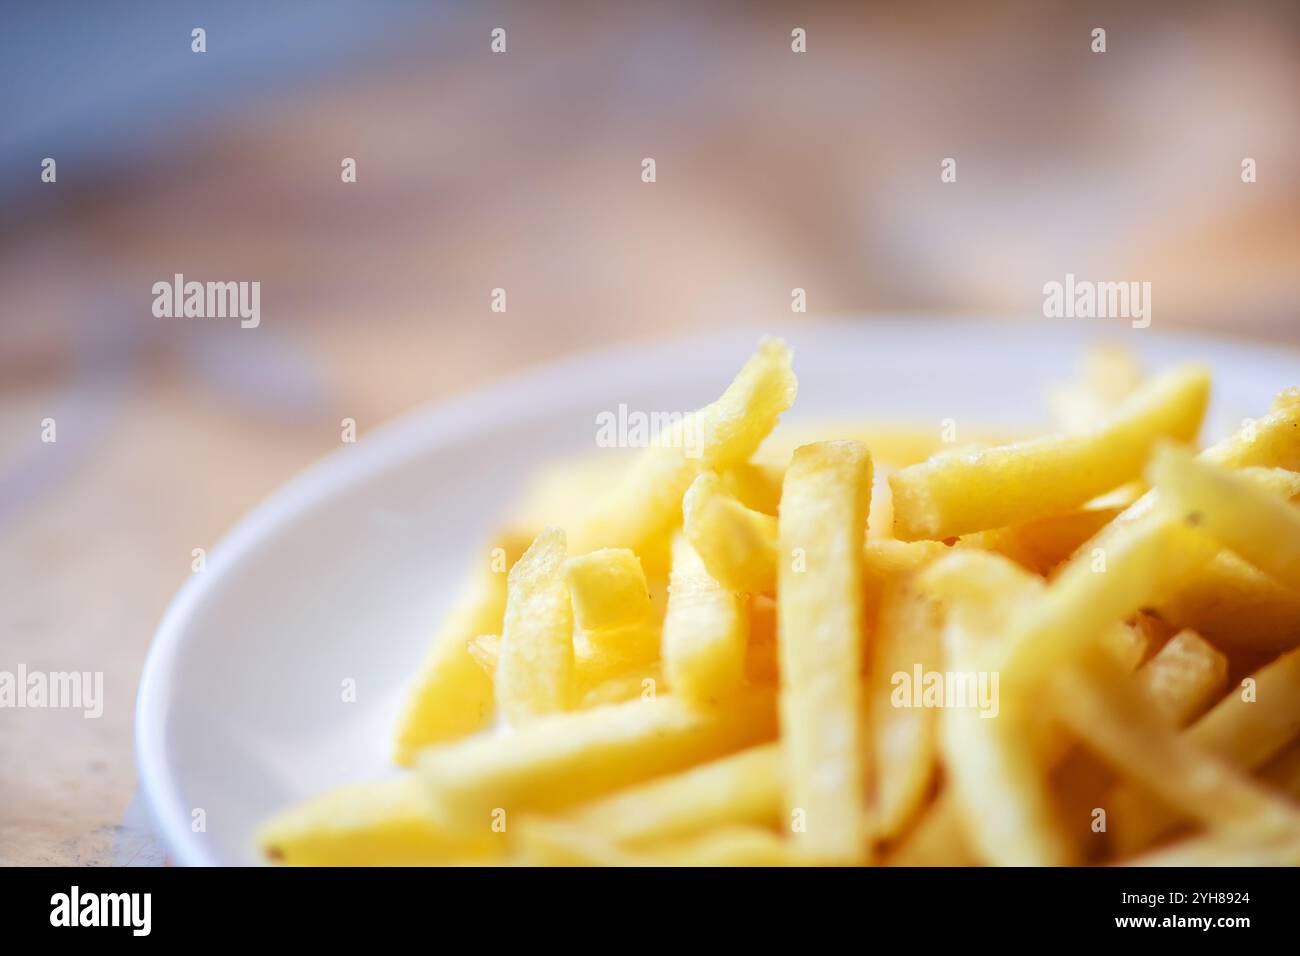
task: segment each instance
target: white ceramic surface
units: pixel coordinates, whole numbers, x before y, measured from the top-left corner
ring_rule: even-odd
[[[625,403],[634,410],[685,410],[715,398],[751,351],[761,334],[755,329],[660,345],[639,345],[575,357],[416,413],[344,447],[289,483],[239,523],[179,592],[158,628],[144,670],[137,703],[136,745],[140,784],[155,825],[175,863],[191,864],[256,863],[250,835],[266,814],[324,788],[388,773],[389,734],[403,692],[474,551],[532,467],[551,457],[594,449],[596,413]],[[800,395],[789,420],[853,416],[937,423],[950,416],[960,423],[1031,424],[1043,421],[1042,386],[1070,373],[1086,343],[1101,339],[1128,344],[1156,368],[1183,359],[1205,360],[1215,369],[1215,398],[1205,434],[1216,436],[1266,409],[1276,389],[1300,383],[1300,353],[1210,338],[1168,336],[1102,321],[1072,326],[1048,320],[1021,324],[874,319],[867,321],[799,325],[780,331],[794,348]],[[357,703],[341,703],[341,681],[356,680]],[[206,833],[191,830],[192,811],[205,810]]]

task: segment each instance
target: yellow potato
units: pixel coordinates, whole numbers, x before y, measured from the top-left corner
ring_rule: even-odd
[[[578,663],[579,707],[584,709],[641,698],[648,699],[669,689],[658,661],[634,667],[612,676],[597,680],[585,673],[580,659]]]
[[[682,496],[701,470],[723,470],[746,463],[794,400],[796,388],[789,349],[778,340],[766,340],[718,400],[687,417],[657,444],[640,452],[608,494],[597,500],[585,520],[573,526],[571,534],[575,551],[581,552],[603,547],[628,547],[645,557],[644,548],[655,540],[666,541],[672,528],[680,521]]]
[[[565,580],[572,600],[574,617],[577,627],[594,635],[620,628],[647,624],[651,620],[652,608],[645,574],[635,553],[628,549],[601,549],[590,553],[569,558],[564,567]]]
[[[1195,630],[1236,660],[1256,661],[1276,655],[1300,644],[1300,595],[1257,570],[1230,552],[1222,551],[1212,561],[1198,568],[1180,581],[1165,595],[1154,602],[1154,609],[1174,627]],[[1243,672],[1234,666],[1234,673]]]
[[[723,587],[708,574],[701,559],[685,536],[680,533],[674,538],[669,600],[662,633],[662,654],[665,673],[675,692],[692,701],[710,703],[722,700],[735,692],[744,682],[749,618],[744,596]]]
[[[699,476],[684,497],[685,533],[702,559],[709,574],[726,587],[751,594],[774,595],[778,560],[778,521],[771,516],[749,509],[725,492],[716,476],[706,473]],[[942,543],[931,541],[904,542],[885,539],[864,542],[863,566],[870,596],[874,581],[875,590],[892,575],[917,569],[948,550]]]
[[[912,674],[917,667],[924,672],[943,670],[943,657],[941,645],[942,615],[939,603],[927,595],[911,575],[897,575],[884,586],[874,628],[869,628],[871,664],[869,669],[868,700],[872,746],[871,751],[872,813],[875,833],[881,840],[898,838],[920,810],[938,765],[938,712],[935,708],[896,707],[892,698],[896,674]]]
[[[659,775],[676,771],[774,738],[776,731],[775,701],[770,690],[747,690],[716,708],[698,708],[668,694],[539,719],[510,736],[481,736],[424,751],[418,769],[449,824],[473,835],[491,827],[495,811],[510,817],[527,812],[558,810]]]
[[[297,866],[400,866],[441,864],[485,856],[503,848],[503,843],[485,830],[469,839],[444,826],[438,819],[425,787],[414,775],[408,774],[394,778],[336,789],[275,815],[259,831],[256,840],[264,855],[273,862]]]
[[[794,450],[803,445],[836,440],[854,440],[866,446],[871,453],[874,467],[901,468],[924,461],[935,454],[950,451],[954,446],[954,437],[941,421],[907,423],[832,419],[812,422],[799,422],[781,426],[764,442],[755,458],[764,463],[778,463],[782,468],[788,462]],[[960,441],[964,446],[1005,444],[1023,437],[1003,430],[971,429],[962,428]]]
[[[1138,682],[1157,709],[1166,714],[1174,726],[1183,726],[1202,714],[1222,696],[1227,680],[1228,662],[1226,657],[1193,631],[1183,630],[1166,643],[1141,669]]]
[[[529,865],[572,866],[615,866],[638,867],[654,866],[757,867],[810,865],[818,861],[807,856],[791,841],[782,839],[770,831],[757,827],[729,826],[654,848],[628,849],[619,847],[597,835],[560,821],[531,818],[522,823],[516,840],[522,859]]]
[[[1300,650],[1277,660],[1253,676],[1253,697],[1247,701],[1239,689],[1225,697],[1208,713],[1183,734],[1183,738],[1202,752],[1235,767],[1253,769],[1260,767],[1294,740],[1300,732]],[[1176,827],[1182,818],[1166,806],[1153,802],[1141,791],[1131,785],[1115,788],[1107,802],[1114,806],[1119,848],[1126,853],[1136,852]]]
[[[983,861],[997,865],[1068,865],[1077,861],[1079,855],[1052,806],[1048,786],[1049,757],[1042,738],[1030,726],[1041,721],[1037,705],[1018,688],[992,683],[997,673],[990,667],[1016,605],[1041,598],[1042,583],[1003,557],[971,551],[957,551],[932,564],[921,576],[921,585],[945,603],[947,610],[942,639],[949,681],[957,674],[982,677],[994,692],[991,707],[982,699],[977,706],[943,706],[940,739],[947,770],[968,844]]]
[[[871,460],[865,448],[856,442],[830,442],[797,448],[786,472],[779,520],[778,613],[782,735],[790,767],[789,808],[798,844],[813,855],[846,862],[861,860],[867,851],[868,823],[865,810],[864,709],[860,676],[864,661],[861,641],[863,589],[862,553],[871,486]]]
[[[1184,840],[1125,861],[1125,866],[1148,867],[1289,867],[1300,866],[1300,835],[1284,828],[1259,828],[1230,834],[1210,833]]]
[[[1261,488],[1247,477],[1210,462],[1198,461],[1190,452],[1172,445],[1161,445],[1156,451],[1147,476],[1170,504],[1187,521],[1202,527],[1224,545],[1293,590],[1300,590],[1300,510],[1287,500]]]
[[[784,463],[779,465],[754,462],[741,462],[717,474],[724,490],[748,508],[770,515],[775,515],[778,509],[785,470]]]
[[[571,709],[575,702],[576,688],[573,643],[573,614],[563,574],[566,557],[564,532],[553,528],[542,532],[509,573],[507,598],[494,686],[499,706],[512,725],[520,726],[539,716]]]
[[[1055,713],[1077,733],[1084,744],[1125,775],[1178,811],[1214,829],[1239,830],[1262,825],[1291,829],[1300,825],[1297,809],[1179,732],[1159,713],[1151,709],[1148,698],[1135,686],[1127,685],[1115,669],[1098,656],[1053,674]],[[1111,801],[1113,827],[1119,832],[1129,825],[1119,801]]]
[[[712,577],[730,590],[770,595],[775,593],[777,554],[777,520],[772,516],[747,508],[724,490],[721,478],[707,471],[696,478],[683,498],[684,528],[686,536]]]
[[[591,553],[569,558],[564,569],[565,580],[572,602],[577,631],[574,640],[579,693],[583,694],[594,685],[655,661],[659,654],[660,635],[645,574],[636,555],[628,549],[600,549]]]
[[[951,866],[979,866],[983,861],[969,845],[955,795],[949,790],[944,790],[929,806],[919,822],[899,845],[886,855],[884,862],[890,866],[916,867]]]
[[[1080,507],[1093,498],[1137,477],[1154,443],[1162,436],[1191,441],[1200,427],[1208,396],[1208,374],[1200,367],[1184,367],[1154,378],[1124,402],[1106,424],[1085,435],[1048,437],[961,456],[945,456],[906,468],[891,476],[896,537],[903,540],[940,539],[1050,516]]]
[[[487,559],[474,574],[467,589],[444,622],[406,698],[396,729],[394,759],[399,765],[410,766],[417,752],[426,746],[455,739],[483,728],[490,721],[494,706],[493,682],[469,652],[469,643],[481,635],[500,632],[506,604],[508,550],[515,550],[519,545],[500,544],[495,568]]]
[[[656,661],[628,664],[624,655],[608,655],[592,650],[575,659],[578,708],[585,708],[628,700],[643,696],[652,696],[667,689],[660,664]],[[469,641],[468,652],[488,676],[494,675],[500,655],[500,638],[496,635],[481,635]]]
[[[1045,518],[963,536],[956,546],[997,552],[1011,559],[1023,567],[1038,574],[1046,574],[1070,557],[1081,546],[1117,516],[1122,509],[1118,506],[1106,507],[1091,507]]]
[[[1004,666],[1017,680],[1027,682],[1084,649],[1107,624],[1156,603],[1215,559],[1220,547],[1212,537],[1180,520],[1155,495],[1148,495],[1130,507],[1083,547],[1056,574],[1046,599],[1024,610],[1013,623]],[[1289,487],[1290,481],[1275,470],[1260,469],[1242,473],[1243,477],[1276,493]]]
[[[583,832],[594,833],[614,843],[629,846],[649,845],[657,842],[684,838],[716,827],[739,824],[774,826],[780,822],[784,799],[784,766],[779,744],[773,743],[751,748],[693,768],[620,791],[566,813],[564,820]]]

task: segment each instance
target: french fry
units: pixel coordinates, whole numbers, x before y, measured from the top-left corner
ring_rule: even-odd
[[[483,634],[500,632],[505,611],[507,586],[504,568],[497,573],[486,563],[475,572],[466,591],[445,620],[404,703],[395,734],[394,761],[400,765],[411,766],[416,754],[423,747],[459,738],[482,728],[490,721],[494,707],[493,681],[469,653],[469,643]]]
[[[641,451],[609,494],[598,500],[588,517],[571,531],[575,550],[581,552],[603,547],[627,547],[643,555],[648,542],[664,540],[680,519],[682,496],[701,470],[724,470],[746,462],[794,401],[796,386],[789,349],[777,340],[765,340],[718,400],[686,417],[654,446]]]
[[[507,598],[494,687],[500,707],[512,725],[519,726],[543,715],[571,709],[576,699],[573,642],[573,618],[569,596],[564,584],[563,569],[566,557],[564,532],[553,528],[542,531],[509,573]]]
[[[993,551],[1006,556],[1025,568],[1039,574],[1046,574],[1070,557],[1082,544],[1090,539],[1119,514],[1120,506],[1086,508],[1062,514],[963,536],[957,541],[957,546]]]
[[[875,833],[879,839],[892,840],[901,834],[920,810],[938,765],[938,711],[932,708],[896,707],[892,698],[895,674],[912,674],[914,667],[926,672],[941,670],[943,658],[941,644],[942,617],[940,605],[923,591],[911,575],[898,575],[885,584],[869,647],[871,656],[868,701],[873,745],[871,750],[872,814]]]
[[[1160,616],[1175,627],[1193,629],[1235,659],[1271,658],[1300,644],[1300,594],[1279,584],[1231,552],[1221,551],[1213,560],[1194,571],[1152,604]]]
[[[474,837],[463,837],[439,821],[425,788],[413,774],[406,774],[399,777],[344,787],[324,794],[275,815],[259,831],[256,840],[264,855],[271,861],[297,866],[400,866],[441,864],[488,856],[503,846],[486,831]]]
[[[568,558],[564,566],[564,577],[572,601],[574,618],[577,627],[591,634],[596,641],[609,632],[631,627],[645,626],[650,622],[652,609],[645,574],[637,557],[631,550],[610,548]]]
[[[1256,830],[1231,834],[1210,833],[1187,839],[1166,847],[1127,860],[1124,865],[1140,867],[1265,867],[1300,866],[1300,834],[1283,829],[1260,828]]]
[[[583,709],[632,700],[637,698],[648,699],[670,688],[663,677],[661,663],[653,662],[635,667],[598,681],[585,674],[580,660],[578,664],[579,707]]]
[[[1084,744],[1121,772],[1179,812],[1214,829],[1243,830],[1258,825],[1290,829],[1300,826],[1300,815],[1295,808],[1199,745],[1195,739],[1178,733],[1161,715],[1151,710],[1139,688],[1125,684],[1112,665],[1099,658],[1091,658],[1054,674],[1056,715],[1076,732]],[[1127,825],[1118,801],[1112,801],[1112,818],[1121,831]]]
[[[868,825],[865,811],[864,716],[860,675],[864,663],[861,644],[863,585],[862,555],[871,485],[871,460],[865,448],[856,442],[831,442],[798,447],[786,472],[779,521],[780,562],[778,568],[778,640],[781,686],[781,731],[790,767],[789,806],[800,846],[818,856],[846,862],[861,860],[867,849]]]
[[[716,474],[706,472],[699,475],[690,486],[683,499],[684,527],[686,536],[712,577],[730,590],[770,595],[775,593],[778,540],[777,518],[746,507],[724,490],[722,481]]]
[[[685,536],[679,533],[673,541],[669,601],[662,632],[662,654],[666,676],[674,691],[695,702],[717,702],[735,692],[744,681],[749,617],[744,597],[723,587],[708,574],[701,559]]]
[[[1172,445],[1163,445],[1157,448],[1149,470],[1149,478],[1165,497],[1187,520],[1202,526],[1224,545],[1293,590],[1300,590],[1300,510],[1288,501],[1259,487],[1256,483],[1219,465],[1197,460],[1190,452]]]
[[[1145,382],[1127,354],[1092,355],[1081,382],[1056,392],[1055,409],[1068,434],[1012,443],[945,427],[850,423],[774,428],[796,391],[788,349],[766,341],[716,402],[682,419],[646,451],[551,465],[531,484],[484,567],[441,630],[401,715],[396,758],[418,768],[403,778],[343,788],[277,814],[257,835],[263,854],[286,865],[525,864],[642,866],[859,864],[922,865],[1130,863],[1149,865],[1300,865],[1300,504],[1300,388],[1281,392],[1269,413],[1196,455],[1174,443],[1193,439],[1205,410],[1208,377],[1190,365]],[[477,735],[497,710],[514,728]]]
[[[919,822],[905,838],[887,854],[884,861],[886,865],[906,867],[956,866],[979,866],[983,861],[970,846],[958,808],[956,798],[950,790],[943,790],[925,811]]]
[[[562,819],[580,831],[597,834],[618,845],[638,846],[685,838],[716,827],[740,824],[775,826],[780,822],[784,799],[784,766],[779,744],[773,743],[744,750],[721,759],[620,791],[566,813]]]
[[[480,736],[424,751],[417,767],[449,824],[474,834],[492,826],[494,810],[512,817],[526,812],[559,810],[662,774],[673,772],[776,737],[776,706],[771,690],[746,690],[717,708],[698,708],[671,694],[541,718],[509,736]]]
[[[976,706],[945,706],[940,719],[942,751],[967,841],[983,861],[999,865],[1069,865],[1079,855],[1052,809],[1048,789],[1048,758],[1043,737],[1029,729],[1035,719],[1032,701],[1000,681],[996,713],[990,719]],[[1042,583],[1003,557],[971,551],[957,551],[932,564],[921,576],[921,583],[948,607],[942,639],[948,674],[994,675],[989,665],[1015,605],[1040,598]]]
[[[587,554],[569,558],[564,567],[564,578],[572,603],[575,623],[574,648],[580,695],[596,684],[655,661],[658,657],[660,638],[645,574],[635,553],[627,549],[600,549]]]
[[[1228,662],[1226,657],[1193,631],[1182,630],[1163,646],[1138,673],[1139,684],[1157,709],[1166,715],[1174,726],[1184,726],[1207,710],[1223,693],[1227,678]]]
[[[1261,767],[1300,735],[1300,651],[1293,651],[1259,671],[1251,680],[1251,696],[1247,697],[1245,689],[1228,695],[1183,734],[1185,740],[1200,751],[1233,767],[1251,770]],[[1168,807],[1153,803],[1133,787],[1119,787],[1110,797],[1117,810],[1117,834],[1121,851],[1128,853],[1140,850],[1177,826],[1183,818]]]
[[[1154,603],[1214,560],[1220,546],[1212,537],[1178,519],[1161,500],[1148,495],[1120,515],[1057,572],[1046,599],[1024,610],[1013,623],[1003,668],[1024,683],[1081,651],[1108,623]],[[1269,468],[1243,472],[1243,477],[1273,492],[1290,487],[1290,481]]]
[[[589,651],[575,660],[578,705],[581,709],[629,700],[642,696],[652,696],[668,688],[658,661],[629,665],[623,655],[608,656],[598,652]],[[500,654],[500,638],[496,635],[481,635],[469,641],[467,648],[470,655],[489,676],[494,676]]]
[[[1189,442],[1199,429],[1208,397],[1208,374],[1201,367],[1184,367],[1154,378],[1123,403],[1107,423],[1086,435],[1049,437],[991,449],[973,455],[937,458],[899,471],[890,477],[895,519],[894,535],[903,540],[940,539],[1054,515],[1083,506],[1087,501],[1138,476],[1155,441],[1165,436]]]
[[[752,596],[749,605],[749,640],[746,654],[745,671],[748,681],[761,684],[775,683],[779,677],[779,656],[777,644],[777,606],[774,599],[762,596]]]
[[[866,446],[872,453],[873,467],[901,468],[924,461],[935,454],[951,450],[954,446],[939,421],[890,422],[831,419],[813,422],[801,422],[784,425],[769,437],[755,457],[764,463],[787,463],[795,448],[808,444],[836,440],[854,440]],[[962,429],[963,444],[986,446],[1004,444],[1021,439],[1022,435],[1004,430],[981,429],[974,431]]]
[[[723,586],[752,594],[774,595],[778,554],[778,523],[775,518],[745,507],[725,492],[717,476],[706,473],[699,476],[684,497],[685,533],[696,549],[710,574]],[[915,570],[947,551],[943,543],[932,541],[905,542],[885,539],[865,542],[863,550],[864,575],[870,593],[874,581],[875,592],[889,576]]]
[[[516,840],[522,859],[529,865],[572,866],[772,867],[809,865],[820,861],[807,856],[792,842],[760,827],[730,826],[654,848],[628,849],[619,847],[598,835],[557,820],[530,818],[523,822]]]
[[[717,473],[723,489],[746,507],[770,515],[775,515],[778,509],[784,476],[784,462],[780,465],[755,462],[742,462]]]

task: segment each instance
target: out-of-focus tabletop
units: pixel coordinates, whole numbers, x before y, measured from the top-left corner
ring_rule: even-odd
[[[1025,2],[989,7],[920,3],[849,12],[830,4],[794,13],[778,5],[551,7],[518,3],[397,13],[345,43],[350,15],[327,3],[330,24],[295,5],[275,25],[321,55],[245,52],[251,63],[278,61],[278,72],[220,67],[258,10],[146,4],[149,26],[128,59],[92,59],[74,80],[86,89],[135,69],[142,104],[117,118],[89,94],[62,122],[96,129],[81,140],[51,120],[0,151],[5,218],[0,266],[0,667],[104,672],[104,711],[0,710],[0,863],[128,863],[119,824],[136,788],[131,737],[136,686],[151,634],[194,559],[280,483],[340,445],[340,420],[354,418],[361,435],[416,405],[583,347],[791,318],[791,289],[806,290],[808,317],[977,313],[1044,323],[1042,285],[1067,273],[1153,284],[1153,329],[1193,326],[1295,345],[1300,284],[1300,15],[1292,4],[1068,7]],[[262,282],[261,325],[153,317],[151,286],[174,276]],[[50,16],[16,31],[29,57],[55,42],[64,21]],[[133,25],[106,19],[100,42],[126,44]],[[196,17],[208,21],[208,52],[190,52]],[[57,155],[57,182],[40,182],[40,160]],[[1089,49],[1093,27],[1107,28],[1107,52]],[[508,30],[505,54],[489,49],[495,26]],[[940,162],[956,158],[957,182],[941,182]],[[342,182],[343,159],[356,159],[357,182]],[[507,290],[506,312],[490,308],[495,288]],[[806,30],[806,53],[792,50],[793,29]],[[1241,180],[1246,157],[1259,168],[1255,183]],[[47,418],[57,422],[57,442],[41,441]],[[642,181],[643,159],[655,159],[655,182]]]

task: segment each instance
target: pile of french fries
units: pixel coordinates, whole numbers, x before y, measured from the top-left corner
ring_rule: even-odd
[[[780,341],[765,341],[720,398],[632,457],[574,463],[544,475],[484,555],[415,679],[395,734],[399,776],[326,794],[273,817],[257,837],[267,859],[293,865],[885,865],[1300,864],[1300,506],[1300,391],[1284,391],[1266,414],[1197,453],[1193,450],[1210,394],[1207,370],[1186,365],[1146,378],[1126,354],[1101,352],[1050,398],[1061,433],[1020,440],[990,434],[958,444],[951,430],[842,424],[801,431],[776,426],[797,392],[790,352]]]

